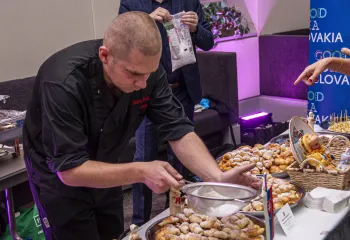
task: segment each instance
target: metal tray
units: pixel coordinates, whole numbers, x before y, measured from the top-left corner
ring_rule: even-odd
[[[278,136],[277,136],[271,139],[266,145],[272,143],[283,144],[287,141],[289,141],[289,134],[283,134]],[[287,172],[284,172],[280,173],[276,173],[270,174],[274,177],[277,178],[286,179],[284,178],[289,178],[289,176]],[[262,174],[261,176],[263,176]]]
[[[323,121],[319,126],[323,129],[329,132],[329,134],[336,135],[341,135],[346,137],[350,139],[350,133],[345,133],[337,132],[329,130],[327,129],[330,127],[330,123],[327,119],[327,121]]]
[[[288,133],[284,134],[282,134],[273,138],[267,143],[265,145],[272,143],[282,144],[286,142],[286,141],[290,141],[290,138]],[[287,172],[284,172],[280,173],[275,173],[271,174],[273,177],[283,179],[289,178],[289,176]],[[339,135],[339,133],[329,131],[329,133],[319,133],[320,136],[325,136],[331,138],[335,135]],[[217,163],[220,161],[223,156],[221,156],[216,159]],[[261,177],[264,175],[260,174],[255,176],[259,177]],[[349,135],[349,140],[350,138],[350,133]]]
[[[271,143],[283,144],[285,141],[290,140],[289,135],[290,134],[284,134],[273,138],[268,142]],[[334,134],[330,132],[328,133],[316,133],[320,136],[324,136],[330,138],[334,137],[336,135],[340,135],[334,132]]]
[[[156,232],[162,227],[160,227],[157,225],[165,219],[166,218],[163,218],[153,223],[146,231],[146,239],[149,240],[155,240],[155,238]],[[264,236],[266,239],[266,231],[265,222],[262,220],[255,217],[250,214],[243,213],[246,215],[247,219],[248,218],[253,222],[260,227],[265,229]]]
[[[263,146],[269,145],[267,144],[273,143],[282,144],[288,140],[289,142],[289,134],[284,134],[277,136],[273,138],[267,143]],[[280,173],[274,173],[270,175],[274,177],[277,178],[284,179],[289,178],[289,176],[287,172],[284,172]],[[220,161],[223,156],[221,156],[216,159],[217,164]],[[254,175],[258,177],[263,177],[263,174],[257,174],[259,175]]]
[[[0,131],[0,143],[4,143],[5,142],[10,141],[16,138],[20,138],[22,135],[22,127],[14,127],[16,128],[7,129],[9,130]]]
[[[283,144],[287,141],[289,141],[289,135],[287,132],[286,134],[282,134],[271,139],[267,144],[274,143],[279,144]]]
[[[290,205],[290,206],[292,209],[299,205],[305,196],[306,193],[304,189],[298,185],[292,182],[291,183],[296,186],[297,190],[301,195],[302,193],[302,195],[298,202],[295,203]],[[260,217],[264,217],[264,211],[249,212],[239,211],[242,213],[247,215],[248,214],[249,214],[253,216]],[[276,210],[274,210],[275,215],[280,209]]]

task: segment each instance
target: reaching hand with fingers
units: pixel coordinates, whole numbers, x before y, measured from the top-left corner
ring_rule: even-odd
[[[305,68],[305,69],[294,83],[294,85],[296,85],[302,81],[307,85],[310,86],[314,85],[318,80],[319,75],[324,71],[329,68],[329,64],[331,63],[331,58],[325,58],[314,63]]]
[[[183,184],[182,180],[183,178],[168,162],[160,161],[153,161],[151,162],[144,162],[142,167],[141,174],[143,178],[143,182],[154,192],[158,194],[166,192],[171,187],[176,189],[180,188]]]
[[[348,48],[342,48],[341,51],[342,53],[348,56],[350,56],[350,49]]]
[[[181,18],[182,23],[186,24],[189,28],[192,33],[197,31],[198,21],[198,16],[196,12],[188,11],[190,12],[185,12],[182,16],[182,20]]]
[[[250,164],[246,165],[242,165],[244,166],[234,168],[228,171],[223,173],[222,177],[221,182],[238,184],[254,188],[255,189],[261,189],[262,185],[262,180],[258,178],[251,176],[247,174],[246,173],[255,167],[255,164]]]
[[[168,10],[165,9],[161,7],[158,7],[157,9],[150,14],[149,15],[150,17],[156,21],[162,22],[166,22],[170,20],[171,20],[171,16]]]
[[[294,85],[296,85],[302,81],[308,86],[312,86],[318,81],[318,77],[327,69],[331,69],[331,70],[345,74],[350,75],[350,59],[340,58],[331,57],[329,58],[325,58],[318,61],[312,64],[305,68],[305,69],[300,75],[294,83]],[[345,55],[350,56],[350,49],[346,48],[342,48],[341,52]]]

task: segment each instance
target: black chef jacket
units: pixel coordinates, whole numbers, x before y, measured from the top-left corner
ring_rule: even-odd
[[[145,116],[158,125],[160,137],[169,141],[176,140],[194,130],[192,124],[185,116],[182,106],[173,95],[168,85],[165,72],[162,67],[150,75],[145,89],[129,93],[123,93],[119,99],[115,98],[114,90],[107,87],[103,77],[102,64],[98,56],[98,50],[102,44],[102,40],[94,40],[76,44],[60,51],[49,58],[41,67],[35,81],[33,94],[28,108],[23,131],[25,155],[29,179],[43,191],[79,199],[93,203],[91,189],[68,187],[61,182],[56,173],[74,168],[82,164],[89,159],[111,163],[118,163],[118,159],[130,139]]]

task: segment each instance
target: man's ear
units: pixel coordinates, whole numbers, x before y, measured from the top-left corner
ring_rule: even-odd
[[[110,52],[108,48],[104,46],[101,46],[99,49],[99,57],[102,63],[107,64],[108,61],[111,56],[110,57]]]

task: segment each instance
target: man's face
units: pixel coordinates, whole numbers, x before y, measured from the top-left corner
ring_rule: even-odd
[[[139,90],[145,88],[147,84],[147,80],[152,72],[155,72],[158,68],[161,52],[155,56],[145,56],[140,52],[135,50],[130,53],[129,56],[122,59],[115,59],[109,55],[106,59],[101,59],[103,63],[104,67],[104,71],[106,78],[107,84],[112,85],[117,88],[123,92],[128,93]],[[101,57],[101,49],[100,51],[100,59]]]

